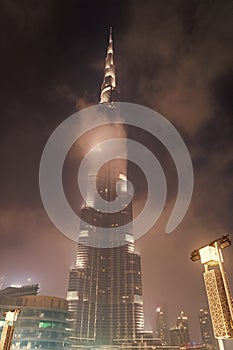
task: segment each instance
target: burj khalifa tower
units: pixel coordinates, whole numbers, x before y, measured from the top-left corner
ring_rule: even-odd
[[[70,272],[67,298],[70,310],[73,314],[74,331],[72,344],[74,349],[82,349],[89,346],[93,349],[98,349],[102,346],[108,346],[113,349],[113,345],[132,344],[139,333],[144,330],[142,287],[140,256],[135,252],[134,245],[133,224],[129,225],[133,219],[133,205],[129,198],[129,192],[127,186],[127,160],[123,158],[123,153],[127,153],[127,149],[116,149],[116,159],[107,163],[101,170],[97,172],[94,161],[88,173],[86,196],[83,203],[80,214],[81,222],[79,229],[75,266]],[[100,104],[106,106],[110,112],[114,110],[114,103],[118,98],[115,69],[112,33],[111,28],[105,62],[104,75],[100,96]],[[122,136],[126,137],[127,131],[123,125],[111,123],[111,136],[117,137]],[[95,181],[99,194],[106,204],[106,210],[102,211],[95,208],[98,200],[93,185]],[[117,196],[120,197],[120,210],[113,212],[108,212],[108,206]],[[114,243],[106,247],[102,244],[103,240],[101,231],[103,227],[110,232],[108,239]],[[128,223],[126,232],[122,227]],[[101,129],[97,128],[96,133],[100,133]],[[98,150],[100,157],[102,151]]]

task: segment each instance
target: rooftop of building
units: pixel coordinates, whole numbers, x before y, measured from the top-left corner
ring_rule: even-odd
[[[30,284],[32,285],[16,286],[10,286],[4,289],[0,290],[0,296],[16,297],[20,296],[33,295],[37,295],[39,292],[39,284]]]

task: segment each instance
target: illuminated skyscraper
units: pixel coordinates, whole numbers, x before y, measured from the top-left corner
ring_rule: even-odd
[[[92,344],[92,350],[102,344],[107,345],[130,343],[136,338],[137,334],[144,329],[140,256],[134,252],[134,239],[132,226],[126,233],[122,230],[121,226],[132,221],[132,202],[128,206],[129,194],[127,190],[127,162],[119,158],[128,151],[124,148],[116,151],[116,160],[109,163],[102,171],[98,173],[94,160],[90,171],[89,169],[86,199],[82,207],[80,216],[83,221],[79,229],[79,238],[76,259],[76,266],[71,270],[67,295],[69,310],[74,313],[74,322],[75,330],[73,339],[75,348],[82,344]],[[100,103],[105,103],[109,111],[114,111],[114,96],[117,95],[115,69],[113,58],[113,46],[112,33],[111,30],[105,63],[104,80],[101,88]],[[94,209],[98,200],[93,190],[94,186],[96,180],[99,194],[106,202],[106,213]],[[108,212],[108,202],[116,198],[117,194],[120,199],[121,210],[110,214]],[[101,232],[102,227],[111,229],[108,243],[112,241],[112,248],[104,248]],[[126,130],[118,124],[114,124],[111,129],[111,138],[126,134]],[[101,148],[98,155],[101,156]]]
[[[104,79],[101,87],[100,102],[101,103],[106,103],[114,101],[115,101],[115,103],[118,98],[118,92],[116,86],[116,77],[115,70],[113,46],[112,32],[112,28],[110,28],[109,42],[107,50],[107,55],[105,61]]]
[[[188,317],[186,316],[185,315],[183,311],[181,311],[181,312],[177,319],[176,326],[170,329],[170,340],[172,345],[182,346],[186,345],[190,343],[189,326],[188,321]]]
[[[161,307],[156,307],[156,336],[160,338],[162,343],[164,345],[169,343],[168,336],[167,317],[165,310]]]
[[[216,347],[215,342],[213,331],[212,327],[210,314],[208,309],[206,308],[201,308],[199,314],[200,328],[201,332],[202,342],[204,344],[210,345],[212,348],[213,349]]]
[[[190,342],[189,327],[188,318],[184,313],[182,310],[180,314],[178,317],[177,324],[178,329],[179,327],[180,333],[180,334],[182,341],[183,344],[188,344]]]

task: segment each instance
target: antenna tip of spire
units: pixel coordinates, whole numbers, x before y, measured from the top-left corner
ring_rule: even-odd
[[[112,40],[112,26],[110,27],[109,38],[109,42],[113,41]]]

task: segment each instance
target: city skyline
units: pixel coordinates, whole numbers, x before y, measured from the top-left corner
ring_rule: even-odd
[[[5,285],[16,283],[24,284],[28,278],[41,284],[42,294],[64,296],[70,267],[74,266],[76,245],[64,237],[52,225],[42,207],[38,186],[38,173],[40,157],[47,139],[57,125],[76,110],[98,102],[99,87],[102,80],[103,60],[106,44],[106,36],[109,26],[113,25],[116,42],[116,61],[122,100],[148,106],[160,112],[175,125],[187,144],[193,161],[195,180],[193,198],[188,212],[180,226],[170,235],[164,234],[164,227],[176,194],[176,174],[170,159],[158,143],[137,131],[136,137],[154,151],[165,168],[169,187],[169,195],[164,215],[148,234],[136,242],[137,250],[141,254],[146,328],[152,328],[152,306],[165,304],[171,312],[171,320],[182,310],[189,316],[191,339],[200,338],[197,314],[199,309],[207,304],[202,276],[202,266],[191,262],[189,258],[191,250],[233,230],[230,212],[232,204],[231,160],[232,152],[229,87],[230,83],[228,76],[230,70],[228,1],[223,7],[217,0],[210,6],[197,2],[187,6],[184,1],[177,1],[165,8],[160,1],[156,5],[149,0],[146,7],[138,0],[135,6],[130,1],[118,6],[112,0],[112,9],[107,7],[108,2],[102,1],[99,9],[94,4],[91,15],[82,1],[77,5],[65,5],[61,1],[57,7],[51,2],[50,6],[43,5],[33,12],[32,8],[21,10],[16,4],[11,7],[4,5],[6,18],[12,20],[13,32],[6,20],[2,22],[4,33],[2,43],[5,54],[1,59],[3,63],[2,114],[3,118],[2,159],[2,182],[0,276],[5,276]],[[80,205],[79,196],[72,196],[72,185],[76,181],[70,174],[76,164],[70,155],[64,177],[67,194],[73,206],[78,210]],[[144,200],[145,187],[142,174],[138,173],[136,207],[139,211]],[[224,251],[226,269],[232,287],[232,246]],[[85,24],[89,21],[96,24],[94,29]]]

